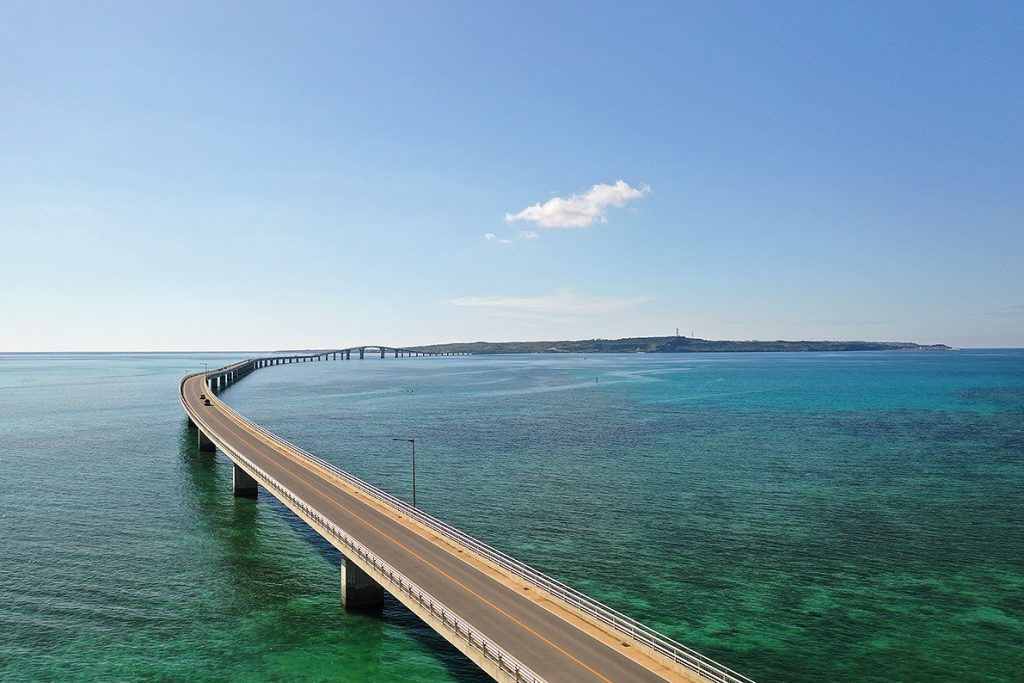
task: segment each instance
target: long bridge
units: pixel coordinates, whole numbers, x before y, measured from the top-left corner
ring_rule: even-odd
[[[295,354],[285,353],[238,363],[206,373],[208,382],[212,388],[220,389],[255,369],[281,364],[333,360],[350,360],[354,352],[358,359],[363,359],[368,355],[378,355],[382,360],[389,354],[393,354],[395,358],[404,357],[448,356],[466,356],[471,354],[464,352],[426,352],[420,350],[379,345],[366,345],[340,349],[320,350],[305,354]]]
[[[436,355],[385,346],[360,346],[300,355],[278,355],[248,359],[224,367],[187,375],[180,384],[180,398],[202,451],[222,451],[233,462],[233,489],[235,496],[256,497],[259,486],[278,499],[341,552],[341,601],[347,610],[379,610],[386,590],[496,680],[520,683],[558,682],[599,683],[666,681],[753,683],[750,679],[559,582],[290,443],[240,415],[219,399],[216,392],[262,368],[280,364],[361,358],[367,355]]]

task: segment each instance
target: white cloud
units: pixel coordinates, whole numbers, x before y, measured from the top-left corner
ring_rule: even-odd
[[[512,243],[512,239],[499,238],[493,233],[488,233],[484,235],[485,240],[490,241],[495,241],[501,244],[508,244]]]
[[[456,305],[478,308],[498,313],[594,315],[605,314],[625,309],[646,302],[647,298],[596,297],[583,295],[570,288],[560,288],[548,295],[537,297],[518,297],[474,296],[457,298],[447,302]]]
[[[539,238],[539,234],[533,231],[529,230],[523,230],[519,232],[519,237],[523,239],[527,239],[527,240]]]
[[[545,202],[532,205],[515,214],[506,214],[505,221],[509,223],[517,221],[528,221],[545,228],[580,228],[589,226],[597,222],[606,222],[606,212],[609,207],[622,207],[627,201],[640,198],[650,192],[650,187],[633,188],[623,180],[618,180],[614,185],[604,184],[596,184],[583,194],[575,194],[567,198],[555,197]]]

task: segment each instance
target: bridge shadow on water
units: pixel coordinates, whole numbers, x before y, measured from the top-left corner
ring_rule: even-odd
[[[230,460],[218,450],[216,454],[198,451],[197,433],[183,422],[179,440],[179,452],[193,508],[206,531],[221,545],[222,553],[211,556],[232,580],[240,614],[266,601],[266,586],[272,586],[279,595],[309,595],[308,576],[284,562],[266,560],[275,556],[275,548],[260,530],[260,515],[269,510],[338,571],[343,554],[261,486],[257,500],[233,497]],[[467,683],[481,683],[492,680],[471,661],[386,591],[381,613],[346,614],[340,602],[340,575],[335,586],[339,622],[349,618],[358,618],[366,632],[381,642],[387,641],[385,626],[397,629],[431,654],[453,679]]]

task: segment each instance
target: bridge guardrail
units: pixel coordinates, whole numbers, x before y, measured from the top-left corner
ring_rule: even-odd
[[[718,683],[755,683],[753,680],[627,616],[573,588],[459,530],[295,445],[245,417],[225,405],[240,420],[282,446],[299,454],[383,503],[395,508],[454,542],[474,551],[503,569],[562,600],[571,606],[673,661]]]
[[[204,423],[204,429],[235,457],[257,474],[278,493],[313,519],[346,547],[386,577],[390,589],[407,595],[452,629],[461,638],[473,648],[481,652],[501,670],[513,676],[516,683],[547,683],[542,678],[411,580],[328,519],[312,506],[232,447],[211,428]],[[247,423],[254,424],[232,411],[225,403],[226,408]],[[181,400],[188,413],[182,393]]]

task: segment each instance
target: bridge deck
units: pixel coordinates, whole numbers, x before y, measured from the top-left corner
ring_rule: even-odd
[[[540,590],[530,590],[512,576],[507,576],[468,549],[459,549],[454,543],[370,496],[256,430],[214,396],[201,375],[186,379],[182,387],[182,399],[199,428],[234,449],[321,513],[545,680],[583,682],[702,681],[701,676],[666,666],[639,649],[621,643],[622,637],[589,623]],[[202,393],[212,400],[211,406],[203,406]]]

